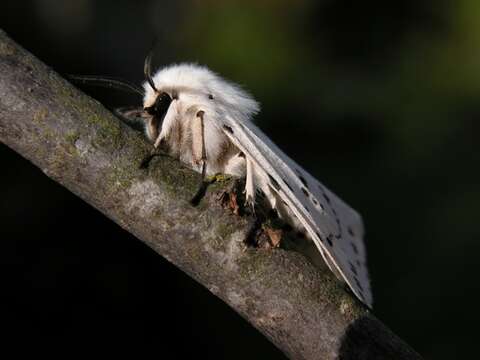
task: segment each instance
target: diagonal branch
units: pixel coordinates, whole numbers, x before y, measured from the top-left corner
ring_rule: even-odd
[[[219,185],[209,191],[198,207],[193,207],[189,201],[197,189],[201,177],[169,157],[155,157],[147,169],[139,166],[148,155],[151,147],[142,136],[124,125],[102,106],[70,85],[49,68],[13,42],[0,29],[0,140],[39,167],[49,176],[89,203],[191,276],[232,307],[290,357],[296,359],[421,359],[416,353],[356,301],[329,272],[316,269],[300,254],[279,249],[265,250],[246,247],[244,242],[251,227],[251,218],[233,215],[218,204]]]

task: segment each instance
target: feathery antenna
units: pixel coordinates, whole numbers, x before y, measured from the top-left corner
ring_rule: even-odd
[[[67,78],[75,83],[102,87],[115,89],[119,90],[138,94],[142,96],[145,94],[142,88],[136,85],[125,80],[113,77],[98,76],[86,75],[67,75]]]

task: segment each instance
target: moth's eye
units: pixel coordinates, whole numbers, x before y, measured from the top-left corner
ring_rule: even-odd
[[[149,115],[156,116],[163,116],[167,111],[169,107],[172,100],[170,96],[166,93],[162,91],[157,97],[154,104],[151,106],[144,109]]]

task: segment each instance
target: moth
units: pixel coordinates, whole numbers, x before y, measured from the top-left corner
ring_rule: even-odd
[[[160,147],[205,176],[221,173],[245,178],[245,195],[247,203],[253,207],[260,192],[270,207],[278,212],[278,216],[297,229],[306,233],[309,239],[314,242],[325,262],[333,273],[350,287],[351,291],[368,307],[372,307],[372,297],[366,260],[366,250],[363,242],[364,230],[361,216],[282,151],[252,122],[253,117],[259,110],[259,104],[242,88],[222,78],[205,67],[186,63],[168,66],[151,75],[151,53],[145,60],[144,72],[146,79],[142,88],[127,82],[111,78],[85,77],[73,77],[74,80],[133,91],[143,96],[143,107],[139,110],[124,111],[123,116],[141,118],[147,136],[155,148]]]

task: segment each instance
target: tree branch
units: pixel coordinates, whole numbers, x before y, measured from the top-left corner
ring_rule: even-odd
[[[278,249],[269,250],[247,247],[244,242],[252,225],[251,219],[235,215],[223,209],[217,198],[222,186],[215,185],[196,208],[189,203],[198,186],[201,177],[173,159],[166,157],[155,157],[147,169],[140,168],[140,164],[149,154],[151,147],[142,136],[120,122],[100,104],[79,91],[38,60],[17,45],[0,30],[0,140],[39,167],[49,176],[89,203],[191,276],[232,307],[290,357],[296,359],[421,359],[412,349],[397,337],[349,294],[330,272],[316,269],[299,253]]]

